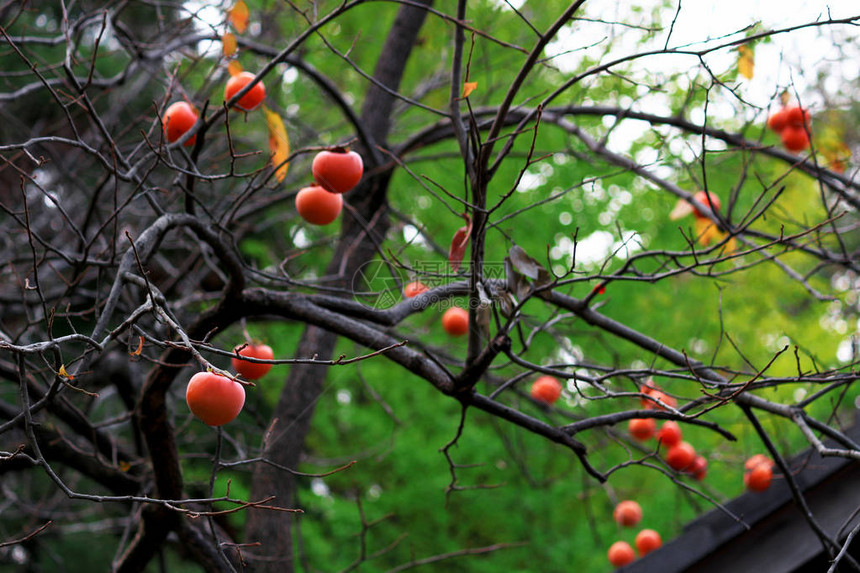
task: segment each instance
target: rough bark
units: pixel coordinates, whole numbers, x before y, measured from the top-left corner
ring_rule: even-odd
[[[404,5],[400,9],[388,36],[374,75],[375,84],[371,85],[362,110],[361,121],[370,140],[358,148],[367,168],[376,166],[378,152],[372,146],[383,145],[391,126],[392,111],[396,98],[387,90],[398,90],[408,58],[426,16],[426,11],[420,7]],[[346,209],[340,240],[334,256],[329,264],[328,273],[338,277],[339,286],[346,288],[359,268],[372,258],[389,225],[386,202],[389,175],[382,175],[367,179],[347,196],[350,209]],[[316,365],[295,365],[291,370],[272,417],[273,427],[265,439],[263,456],[281,467],[296,468],[310,427],[315,405],[323,389],[327,367]],[[250,513],[247,528],[246,542],[260,541],[261,547],[244,555],[251,569],[263,573],[269,572],[288,573],[294,570],[293,545],[293,514],[284,512],[256,511]],[[296,477],[269,464],[259,464],[254,471],[251,499],[260,499],[272,495],[277,498],[271,503],[282,506],[292,506],[296,498]],[[316,357],[323,359],[331,358],[337,339],[336,335],[310,325],[304,332],[296,352],[296,357]],[[432,0],[423,3],[430,7]]]

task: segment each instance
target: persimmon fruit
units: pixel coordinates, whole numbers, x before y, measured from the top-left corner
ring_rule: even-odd
[[[640,504],[633,500],[623,500],[616,505],[613,512],[613,518],[618,524],[624,527],[632,527],[636,525],[641,521],[643,514]]]
[[[642,401],[645,409],[653,409],[666,410],[667,408],[675,408],[677,405],[677,400],[673,397],[658,389],[654,389],[646,394],[654,400],[644,399]]]
[[[271,369],[273,365],[264,363],[253,362],[241,359],[234,356],[231,360],[233,369],[243,377],[248,380],[254,381],[259,379],[266,375]],[[243,347],[237,347],[237,353],[241,356],[257,359],[271,360],[275,357],[272,348],[265,344],[248,344]]]
[[[781,133],[788,123],[788,120],[785,108],[780,108],[769,117],[767,121],[767,126],[776,133]]]
[[[332,193],[344,193],[354,188],[359,182],[363,174],[363,163],[361,157],[357,152],[340,149],[322,151],[315,156],[312,165],[312,172],[316,183]]]
[[[768,118],[767,123],[768,128],[779,134],[783,132],[786,128],[791,126],[795,127],[808,128],[810,124],[810,116],[808,110],[798,105],[793,105],[780,108]]]
[[[635,537],[634,543],[640,556],[643,556],[661,547],[662,545],[662,539],[658,532],[652,529],[642,529]]]
[[[195,109],[189,103],[182,101],[172,103],[165,111],[163,117],[163,127],[166,139],[169,143],[173,143],[177,141],[196,124],[199,116]],[[196,134],[185,141],[184,146],[189,147],[195,143]]]
[[[404,286],[404,296],[408,298],[412,298],[421,294],[429,290],[428,286],[419,281],[414,281],[409,283]]]
[[[682,438],[682,431],[679,424],[671,419],[662,424],[661,429],[656,433],[657,438],[663,446],[669,448],[681,442]]]
[[[793,126],[802,128],[809,127],[809,111],[799,105],[795,105],[784,108],[786,127]]]
[[[198,419],[211,426],[220,426],[228,423],[235,419],[242,409],[245,399],[245,391],[242,385],[227,377],[210,371],[196,373],[191,377],[186,390],[186,401],[191,411]]]
[[[756,492],[762,492],[768,489],[771,484],[773,473],[772,469],[773,465],[773,461],[761,454],[756,454],[748,459],[745,463],[745,471],[743,479],[744,485],[750,490]]]
[[[259,81],[246,93],[236,102],[235,107],[245,111],[251,111],[259,107],[265,98],[266,90],[262,81]],[[226,84],[224,98],[227,102],[255,78],[255,74],[245,71],[243,71],[229,78]]]
[[[708,465],[707,459],[704,456],[696,455],[693,461],[686,470],[692,477],[698,481],[702,481],[706,477]]]
[[[607,555],[609,562],[615,567],[620,567],[632,563],[635,559],[635,554],[633,549],[630,544],[624,541],[617,541],[609,547]]]
[[[784,147],[790,152],[797,153],[808,148],[810,144],[809,136],[804,127],[793,125],[787,125],[781,134],[781,141]]]
[[[768,457],[762,454],[755,454],[746,460],[744,466],[745,470],[751,470],[760,465],[764,464],[768,465],[772,465],[774,463]]]
[[[547,374],[536,379],[533,383],[530,390],[530,395],[536,400],[550,405],[556,402],[561,395],[562,391],[562,384],[555,378]]]
[[[331,193],[316,184],[300,189],[296,197],[296,209],[300,216],[308,223],[321,226],[330,224],[338,217],[342,209],[343,199],[340,194]]]
[[[469,315],[467,310],[459,307],[452,307],[444,313],[441,320],[444,331],[451,336],[462,336],[468,332],[469,324]]]
[[[762,465],[744,473],[744,483],[747,488],[755,492],[761,492],[767,490],[770,486],[772,479],[772,469],[768,466]]]
[[[677,471],[683,471],[688,469],[694,461],[696,456],[695,448],[687,442],[683,441],[670,448],[667,452],[665,458],[667,464],[673,469]]]
[[[661,391],[660,387],[653,382],[650,378],[649,380],[642,384],[639,389],[640,393],[644,395],[640,400],[640,404],[641,404],[643,408],[647,408],[651,405],[653,405],[653,402],[644,396],[652,396],[651,395],[655,392]]]
[[[702,190],[695,193],[693,198],[699,203],[706,207],[710,208],[714,211],[719,211],[721,207],[721,202],[719,198],[716,194]],[[706,218],[706,216],[694,207],[693,212],[694,217],[699,218]]]
[[[646,441],[654,437],[656,433],[656,421],[652,418],[634,418],[628,421],[628,430],[632,437],[640,441]]]
[[[809,134],[810,122],[810,115],[808,110],[798,105],[784,107],[771,115],[767,122],[768,127],[780,135],[783,146],[790,152],[797,153],[808,148],[810,144]]]

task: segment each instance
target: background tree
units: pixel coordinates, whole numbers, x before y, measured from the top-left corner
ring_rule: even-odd
[[[611,516],[618,500],[639,499],[645,524],[669,539],[688,518],[742,491],[745,459],[760,452],[774,461],[774,481],[787,481],[801,509],[806,503],[784,458],[804,446],[856,460],[860,449],[842,430],[854,421],[857,393],[859,187],[850,157],[857,144],[856,8],[846,3],[757,23],[738,10],[720,33],[696,35],[706,10],[670,3],[619,4],[407,1],[380,3],[358,0],[343,3],[9,2],[1,5],[0,127],[4,273],[0,283],[0,388],[3,560],[29,569],[267,571],[433,568],[481,571],[609,567],[605,552],[620,534]],[[213,429],[190,414],[183,396],[195,371],[231,374],[234,352],[256,338],[275,348],[270,373],[245,385],[245,408],[236,420]],[[333,225],[310,225],[295,212],[296,193],[311,184],[316,153],[345,146],[360,152],[365,172]],[[632,420],[678,421],[686,441],[708,460],[706,477],[673,462],[664,442],[632,437],[627,424]],[[187,101],[201,118],[177,141],[168,141],[162,128],[169,104]],[[259,109],[222,88],[244,68],[267,88]],[[824,548],[845,571],[859,568],[841,549],[846,537],[827,534],[807,515]],[[451,305],[468,309],[469,334],[456,338],[443,331],[439,318]],[[562,381],[560,399],[548,405],[528,391],[542,374]],[[801,116],[779,129],[767,121],[792,108]],[[411,299],[401,293],[416,279],[429,288]]]

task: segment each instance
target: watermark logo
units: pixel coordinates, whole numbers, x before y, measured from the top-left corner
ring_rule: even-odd
[[[375,260],[364,264],[353,276],[351,287],[355,300],[368,307],[376,309],[388,309],[408,299],[403,292],[404,287],[413,282],[418,281],[430,290],[440,286],[455,282],[469,280],[469,267],[461,267],[457,273],[452,272],[447,261],[416,261],[408,268],[379,260]],[[505,263],[485,263],[483,275],[485,279],[505,279]],[[433,297],[429,304],[446,307],[455,306],[451,297]],[[426,306],[426,299],[421,299],[420,306]]]

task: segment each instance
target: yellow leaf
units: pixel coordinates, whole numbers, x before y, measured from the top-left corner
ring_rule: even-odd
[[[233,60],[229,62],[229,63],[227,68],[228,72],[231,77],[240,74],[243,70],[241,63],[237,60]]]
[[[69,380],[74,380],[74,376],[69,374],[65,368],[66,367],[62,364],[58,372],[59,376],[60,376]]]
[[[844,140],[844,131],[842,123],[830,123],[817,130],[816,135],[816,149],[820,151],[826,162],[828,168],[832,170],[841,173],[845,171],[846,163],[851,157],[851,150],[846,144]]]
[[[224,57],[228,58],[235,54],[237,50],[237,39],[233,33],[228,32],[223,35],[222,40],[222,49]]]
[[[465,82],[462,94],[462,97],[465,98],[467,97],[477,88],[478,84],[477,82]]]
[[[706,219],[701,219],[697,218],[694,224],[695,231],[697,236],[697,241],[701,246],[706,247],[723,239],[726,234],[710,221]]]
[[[265,107],[263,108],[269,133],[269,146],[271,154],[273,168],[276,169],[275,175],[278,181],[282,182],[286,176],[289,164],[286,162],[290,154],[290,148],[288,136],[282,119],[279,114]]]
[[[228,11],[228,20],[237,32],[241,34],[246,30],[249,18],[249,10],[246,4],[243,0],[238,0]]]
[[[737,243],[736,239],[732,236],[727,242],[722,252],[726,255],[730,255],[734,254],[737,250]]]
[[[747,79],[752,79],[754,75],[754,53],[752,48],[747,45],[741,45],[738,49],[738,72]]]

